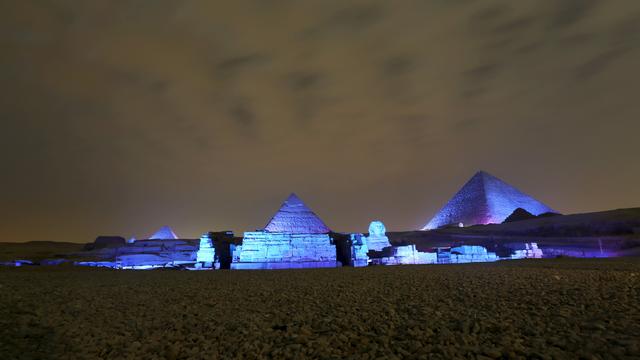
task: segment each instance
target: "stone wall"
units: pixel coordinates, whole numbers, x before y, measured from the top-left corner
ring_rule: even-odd
[[[496,261],[500,259],[494,252],[488,252],[484,246],[462,245],[464,246],[460,246],[451,248],[450,253],[450,263],[459,263],[482,262],[491,262]]]
[[[215,258],[215,249],[213,243],[213,239],[207,234],[203,234],[200,240],[199,248],[196,254],[197,268],[211,268],[214,266]]]
[[[336,257],[336,248],[328,234],[296,234],[274,233],[260,231],[245,233],[242,245],[235,248],[233,258],[232,269],[294,268],[309,267],[330,267],[341,266]]]
[[[351,234],[351,242],[352,246],[351,261],[353,267],[361,267],[369,265],[369,259],[368,255],[369,249],[366,241],[366,237],[361,234]]]
[[[513,255],[511,257],[512,259],[535,258],[543,258],[543,250],[538,247],[537,243],[525,243],[525,249],[515,250]]]
[[[393,255],[391,256],[379,258],[372,258],[371,263],[375,265],[390,265],[413,264],[433,264],[438,262],[437,254],[435,253],[421,252],[417,250],[415,245],[409,245],[405,246],[397,246],[393,247]]]

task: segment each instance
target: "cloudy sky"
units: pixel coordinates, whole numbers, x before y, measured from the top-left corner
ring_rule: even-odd
[[[86,1],[66,0],[9,0],[0,2],[0,165],[0,241],[50,240],[88,242],[99,234],[145,237],[166,223],[184,237],[194,237],[205,231],[229,229],[239,232],[262,227],[290,192],[295,192],[336,231],[366,231],[369,221],[380,218],[392,231],[420,228],[469,177],[482,168],[566,214],[640,205],[640,0],[508,1],[504,0],[358,1],[332,0],[177,1],[169,0]]]

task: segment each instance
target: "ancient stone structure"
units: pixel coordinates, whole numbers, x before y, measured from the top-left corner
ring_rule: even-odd
[[[178,239],[178,237],[169,226],[164,226],[161,228],[148,239],[155,240],[174,240]]]
[[[362,234],[351,234],[350,238],[351,244],[351,250],[352,266],[357,267],[361,267],[369,265],[369,260],[368,253],[369,249],[367,244],[366,239]]]
[[[384,225],[381,221],[376,220],[371,222],[369,228],[369,236],[366,237],[361,234],[351,234],[352,250],[352,262],[353,266],[365,266],[369,264],[378,265],[422,264],[437,263],[437,253],[418,252],[415,245],[397,246],[392,246],[386,234],[386,229]]]
[[[538,247],[537,243],[524,243],[524,249],[516,249],[511,257],[512,259],[535,258],[543,258],[543,250]]]
[[[143,240],[137,240],[135,243],[126,245],[117,249],[117,254],[115,258],[115,267],[126,269],[147,269],[161,267],[168,267],[189,266],[195,264],[197,261],[196,255],[199,247],[199,240],[193,239],[177,239],[173,240],[169,239],[156,240],[152,239],[147,239]]]
[[[384,225],[381,221],[371,221],[369,228],[369,236],[365,238],[366,244],[369,250],[381,251],[383,248],[391,246],[388,238],[386,235],[386,229]]]
[[[199,239],[180,239],[169,227],[165,226],[155,233],[148,239],[134,239],[116,246],[93,250],[92,255],[101,260],[95,261],[87,261],[77,262],[76,265],[107,267],[121,269],[150,269],[167,267],[191,269],[213,269],[218,267],[215,248],[213,238],[209,235],[217,233],[206,233]]]
[[[319,217],[308,208],[295,194],[291,194],[262,231],[245,232],[241,246],[236,246],[233,255],[232,269],[272,269],[295,268],[328,267],[341,266],[336,259],[336,249],[329,234],[330,230]]]
[[[538,217],[534,215],[524,209],[520,208],[515,209],[503,222],[503,223],[507,223],[519,221],[528,220],[537,218]]]
[[[212,239],[207,232],[201,236],[198,250],[196,254],[196,268],[210,268],[214,267],[215,259],[215,248]]]
[[[458,226],[459,222],[466,226],[479,224],[502,223],[516,208],[521,208],[536,216],[545,213],[555,213],[555,211],[539,201],[511,186],[499,179],[481,170],[473,176],[421,230],[429,230],[449,226]]]
[[[371,257],[371,263],[375,265],[390,265],[413,264],[430,264],[437,263],[437,254],[433,252],[421,252],[417,250],[415,245],[408,245],[404,246],[393,246],[389,256],[377,257]]]
[[[454,247],[450,249],[450,263],[459,263],[482,262],[490,262],[499,260],[499,258],[496,254],[492,252],[488,252],[484,246],[466,245],[462,246]]]

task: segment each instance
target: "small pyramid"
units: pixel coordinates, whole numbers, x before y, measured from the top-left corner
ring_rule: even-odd
[[[169,226],[162,226],[157,232],[152,235],[149,239],[154,240],[173,240],[178,239],[178,237]]]
[[[526,210],[519,207],[519,208],[515,209],[513,213],[506,218],[502,223],[506,223],[520,221],[532,219],[538,218],[537,217]]]
[[[421,230],[427,230],[436,229],[448,225],[461,223],[465,226],[481,224],[501,223],[519,207],[536,216],[540,214],[549,212],[556,213],[556,211],[539,201],[497,178],[483,171],[478,171],[449,201]]]
[[[318,216],[306,206],[302,200],[293,193],[284,201],[281,207],[265,227],[264,230],[268,232],[296,234],[321,234],[328,233],[331,231]]]

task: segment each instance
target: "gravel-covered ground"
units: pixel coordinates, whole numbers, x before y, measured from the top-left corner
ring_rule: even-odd
[[[479,264],[261,271],[226,271],[204,272],[172,271],[118,271],[70,268],[42,268],[0,269],[0,359],[113,359],[164,358],[168,359],[265,358],[363,358],[479,358],[640,358],[640,257],[602,260],[570,259],[515,261]]]

